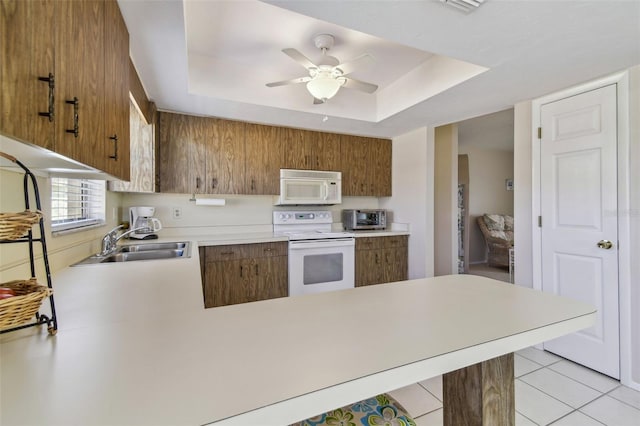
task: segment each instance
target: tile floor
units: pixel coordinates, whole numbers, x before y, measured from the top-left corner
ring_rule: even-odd
[[[640,392],[621,385],[617,381],[547,352],[532,348],[528,348],[515,353],[515,392],[516,426],[546,425],[565,426],[640,426]],[[389,393],[409,412],[416,422],[417,426],[439,426],[443,425],[442,394],[442,377],[436,377]]]

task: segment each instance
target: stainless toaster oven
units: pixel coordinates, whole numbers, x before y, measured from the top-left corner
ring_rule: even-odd
[[[386,229],[386,210],[379,210],[367,209],[361,210],[349,209],[347,210],[342,210],[342,218],[343,228],[346,230],[373,230]]]

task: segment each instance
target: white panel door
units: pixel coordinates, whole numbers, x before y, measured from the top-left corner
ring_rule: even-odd
[[[616,85],[611,85],[541,106],[541,119],[542,135],[540,151],[542,232],[542,290],[596,305],[598,311],[598,318],[594,327],[544,343],[545,349],[615,378],[619,378],[619,344],[617,218],[617,150]]]

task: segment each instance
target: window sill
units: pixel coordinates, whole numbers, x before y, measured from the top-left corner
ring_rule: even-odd
[[[82,232],[93,229],[105,226],[107,224],[103,222],[100,223],[96,223],[83,226],[65,229],[56,230],[52,228],[52,235],[53,237]]]

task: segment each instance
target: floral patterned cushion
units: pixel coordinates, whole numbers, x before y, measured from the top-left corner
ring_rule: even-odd
[[[294,424],[293,426],[375,426],[382,425],[405,426],[416,426],[415,421],[407,414],[405,409],[396,401],[387,394],[383,394],[372,398],[330,411]]]
[[[505,231],[505,220],[503,215],[497,214],[484,214],[484,221],[486,226],[489,231]]]
[[[507,231],[514,231],[514,220],[513,216],[505,215],[504,218],[504,230]]]

